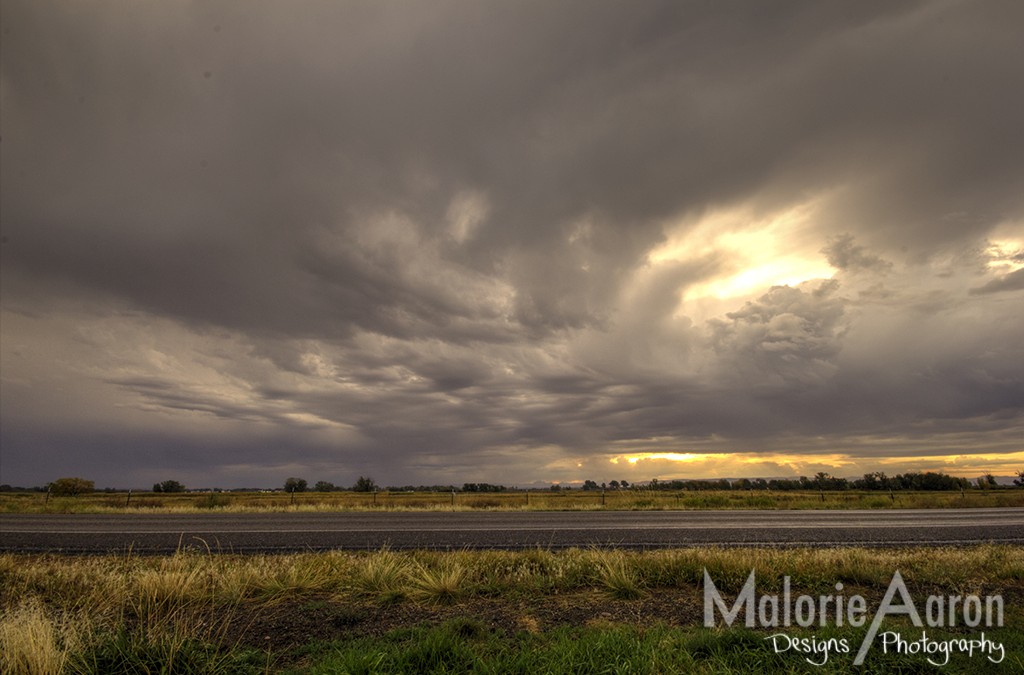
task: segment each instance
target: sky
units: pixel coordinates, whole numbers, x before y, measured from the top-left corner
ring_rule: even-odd
[[[943,471],[959,477],[1024,470],[1024,4],[1015,0],[899,2],[411,1],[159,2],[4,0],[0,54],[0,252],[0,483],[37,486],[63,476],[83,476],[102,486],[132,487],[174,478],[191,487],[280,486],[289,475],[350,485],[365,474],[384,486],[484,482],[513,485],[629,480]]]

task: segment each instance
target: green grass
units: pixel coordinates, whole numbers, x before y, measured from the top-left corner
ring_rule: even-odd
[[[237,648],[224,649],[222,645],[193,638],[183,634],[163,633],[152,636],[135,631],[119,630],[99,635],[84,648],[70,656],[65,671],[71,673],[93,674],[166,673],[204,673],[217,674],[266,672],[267,655],[257,650]]]
[[[822,666],[810,664],[806,659],[822,662],[821,653],[798,654],[791,651],[776,652],[766,632],[740,628],[725,630],[698,628],[680,629],[659,624],[648,627],[618,626],[573,628],[560,628],[544,634],[520,633],[511,637],[491,630],[471,619],[457,619],[438,627],[395,631],[379,639],[346,641],[312,646],[304,655],[302,665],[289,673],[413,674],[426,673],[577,673],[581,674],[746,673],[845,673],[854,669],[852,662],[864,634],[856,630],[788,631],[791,637],[845,640],[848,652],[832,652]],[[885,653],[877,646],[872,649],[859,673],[912,673],[945,672],[968,673],[1019,672],[1023,666],[1024,638],[1019,632],[1005,629],[986,634],[992,639],[1001,641],[1009,654],[999,667],[978,656],[954,655],[943,669],[930,665],[919,655]],[[907,631],[906,639],[912,639],[912,631]]]

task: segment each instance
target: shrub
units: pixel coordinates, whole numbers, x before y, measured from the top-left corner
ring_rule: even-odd
[[[76,477],[70,477],[66,478],[61,478],[51,483],[50,488],[51,493],[58,496],[73,496],[94,491],[94,481]]]

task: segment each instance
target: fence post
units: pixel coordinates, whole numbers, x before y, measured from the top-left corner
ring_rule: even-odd
[[[602,488],[601,497],[601,503],[603,507],[605,504],[605,490],[606,489]]]
[[[132,494],[132,490],[130,488],[127,495],[125,507],[127,508],[129,506]]]
[[[52,486],[48,485],[46,494],[44,502],[44,506],[46,506],[50,497],[51,491],[51,487]]]

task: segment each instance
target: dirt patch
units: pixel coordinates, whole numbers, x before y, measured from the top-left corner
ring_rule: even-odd
[[[539,596],[509,597],[471,597],[450,605],[428,605],[407,601],[386,604],[324,596],[281,601],[270,605],[257,603],[237,606],[208,620],[223,627],[219,632],[222,644],[252,647],[282,653],[315,642],[325,642],[364,637],[378,637],[396,629],[420,626],[437,626],[457,618],[473,618],[488,630],[510,636],[522,632],[540,633],[566,626],[601,626],[624,625],[643,627],[658,624],[681,627],[700,626],[703,621],[703,594],[698,587],[653,589],[634,601],[614,599],[595,589]],[[1024,599],[1024,586],[1014,584],[990,591],[1000,593],[1009,607]],[[878,605],[884,590],[847,587],[846,594],[862,594],[873,608]],[[793,589],[794,597],[804,591]]]
[[[702,619],[702,600],[697,589],[661,589],[642,598],[634,600],[617,600],[595,591],[588,591],[514,600],[475,597],[450,605],[422,605],[407,601],[384,605],[367,602],[316,597],[267,605],[238,606],[219,618],[224,624],[223,642],[277,651],[286,650],[313,642],[379,636],[399,628],[440,625],[452,619],[468,617],[478,621],[489,630],[511,635],[521,632],[542,632],[562,626],[621,624],[641,626],[659,623],[682,626],[698,624]]]

